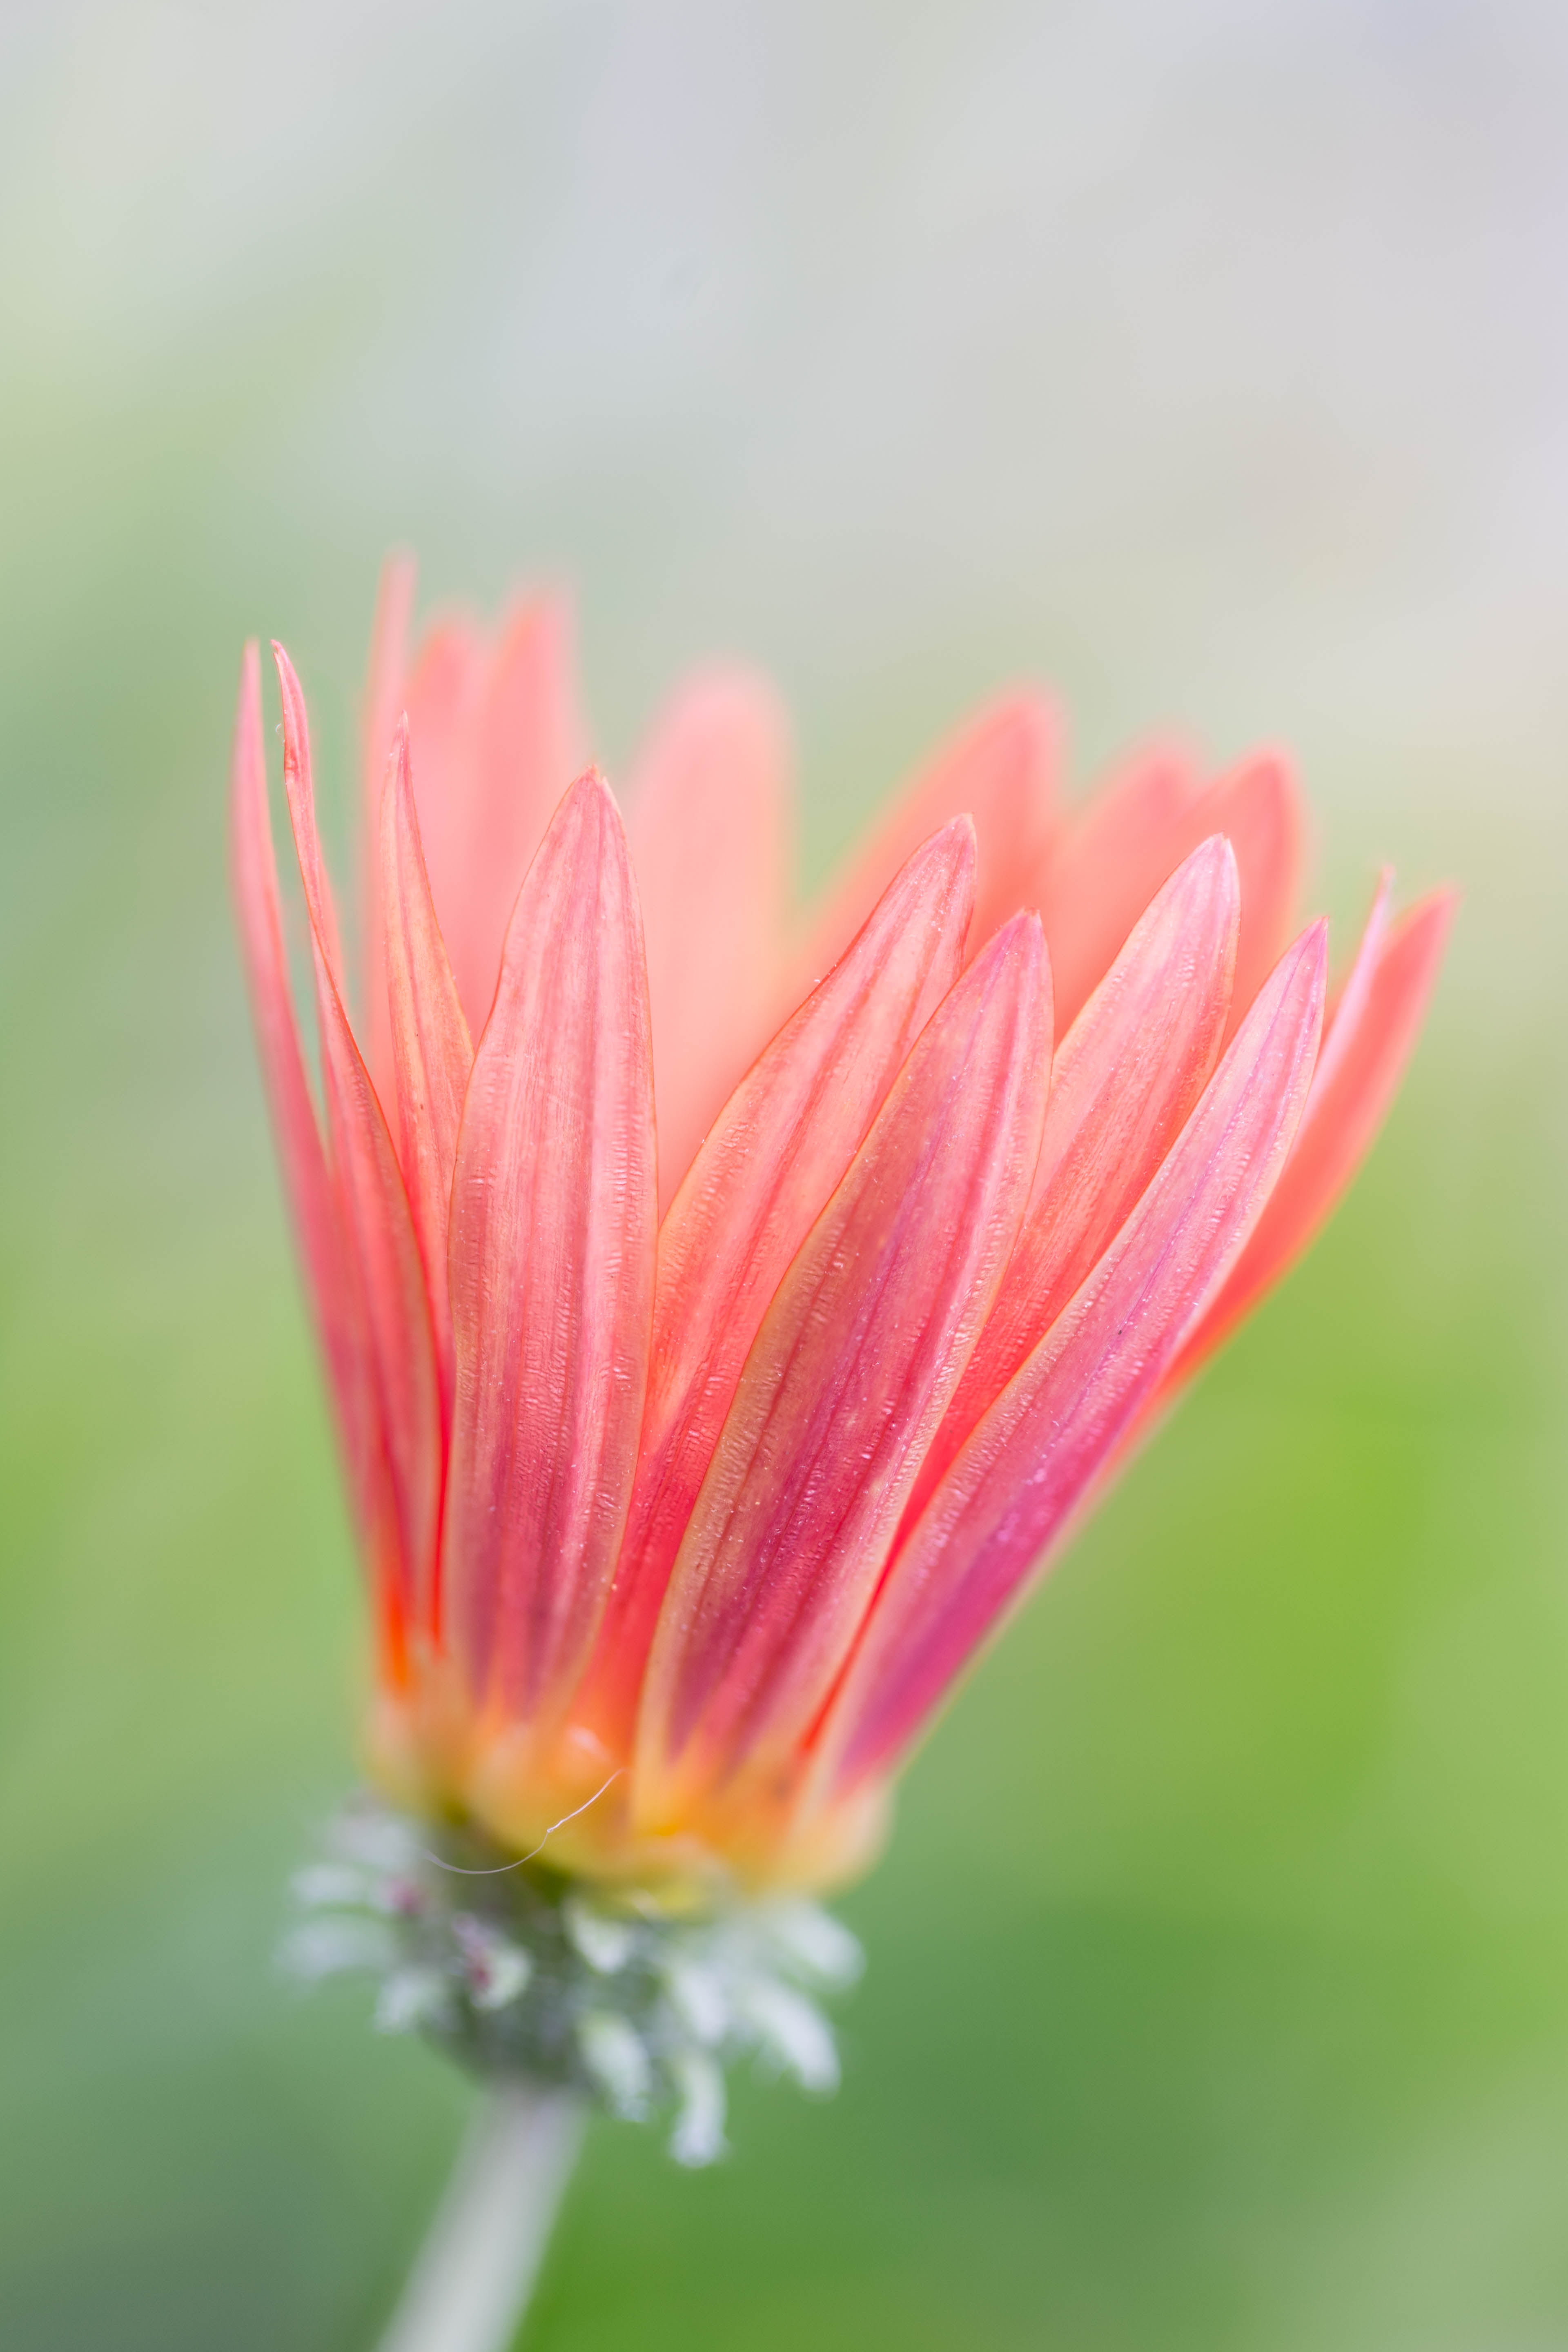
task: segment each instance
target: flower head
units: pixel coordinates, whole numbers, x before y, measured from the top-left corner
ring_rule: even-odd
[[[405,656],[412,574],[395,564],[384,583],[367,703],[361,986],[353,1002],[315,821],[305,701],[280,648],[285,782],[310,939],[321,1077],[317,1112],[289,988],[268,814],[256,649],[245,659],[234,763],[236,885],[264,1068],[375,1612],[371,1768],[398,1799],[609,1886],[679,1906],[730,1889],[818,1888],[853,1874],[877,1848],[892,1778],[964,1666],[1142,1431],[1319,1228],[1375,1132],[1421,1022],[1452,908],[1443,894],[1391,920],[1387,878],[1324,1025],[1325,927],[1293,932],[1302,829],[1289,771],[1263,757],[1213,782],[1173,754],[1148,755],[1076,814],[1057,808],[1050,711],[1026,692],[995,703],[945,748],[801,926],[784,905],[787,736],[772,692],[742,672],[705,673],[675,696],[637,765],[626,821],[584,751],[563,615],[549,599],[520,604],[496,632],[448,622]]]

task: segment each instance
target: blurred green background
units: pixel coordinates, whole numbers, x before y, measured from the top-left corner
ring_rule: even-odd
[[[30,2352],[357,2352],[372,2341],[450,2158],[467,2095],[420,2049],[373,2038],[353,1990],[296,2000],[272,1972],[287,1872],[352,1773],[354,1575],[256,1084],[224,877],[223,772],[241,637],[284,635],[311,690],[329,772],[343,777],[377,562],[393,541],[419,549],[428,593],[497,597],[519,573],[574,582],[600,744],[613,770],[678,667],[718,649],[771,665],[797,710],[813,874],[936,730],[1012,675],[1048,676],[1070,711],[1079,779],[1148,730],[1174,724],[1223,758],[1266,736],[1295,749],[1320,816],[1317,895],[1344,923],[1389,856],[1408,890],[1456,876],[1468,900],[1427,1039],[1376,1157],[1322,1244],[1191,1397],[969,1689],[910,1774],[889,1859],[843,1907],[870,1949],[836,2106],[742,2086],[728,2166],[690,2179],[631,2126],[595,2126],[526,2340],[537,2351],[900,2347],[900,2352],[1539,2352],[1568,2343],[1568,1572],[1563,1559],[1564,742],[1568,738],[1568,16],[1544,0],[1178,0],[1154,5],[12,5],[0,16],[0,967],[5,1121],[0,1168],[0,2342]]]

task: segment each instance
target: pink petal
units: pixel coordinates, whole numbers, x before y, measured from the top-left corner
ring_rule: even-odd
[[[474,1053],[435,914],[421,848],[410,772],[408,727],[404,721],[394,743],[378,828],[382,856],[385,945],[385,996],[389,1008],[401,1160],[428,1292],[446,1414],[450,1412],[452,1384],[451,1328],[447,1275],[448,1214],[459,1128]]]
[[[1202,795],[1201,781],[1190,761],[1174,747],[1158,746],[1142,754],[1090,800],[1047,852],[1038,882],[1028,894],[1040,908],[1050,950],[1058,1028],[1066,1032],[1115,959],[1140,915],[1181,860],[1175,845],[1190,824],[1191,812]]]
[[[652,1363],[635,1496],[616,1584],[582,1709],[617,1744],[628,1736],[644,1664],[668,1575],[751,1346],[781,1279],[862,1143],[911,1045],[962,971],[973,895],[974,833],[968,819],[955,819],[916,853],[885,895],[849,950],[762,1055],[718,1117],[659,1232]]]
[[[471,821],[473,745],[477,712],[488,673],[490,651],[479,625],[465,616],[448,616],[427,630],[405,681],[404,701],[410,726],[411,765],[422,841],[438,917],[447,928],[461,908]]]
[[[1037,1155],[1049,1065],[1048,972],[1037,921],[1024,915],[998,933],[925,1028],[856,1160],[784,1279],[752,1348],[669,1582],[649,1663],[638,1740],[635,1805],[657,1827],[712,1782],[731,1780],[740,1768],[765,1777],[801,1738],[832,1686],[874,1589],[917,1468],[976,1337],[1017,1232]]]
[[[784,889],[788,866],[789,742],[786,718],[770,684],[743,671],[716,671],[689,682],[661,714],[637,765],[628,829],[644,918],[654,1050],[661,1201],[668,1201],[710,1121],[763,1043],[781,981]]]
[[[397,1161],[376,1095],[352,1032],[344,1003],[332,908],[315,824],[308,726],[302,693],[286,654],[273,646],[282,695],[285,782],[310,929],[328,1128],[340,1213],[363,1307],[368,1386],[391,1486],[397,1542],[395,1578],[404,1612],[415,1620],[426,1614],[434,1580],[436,1526],[440,1478],[439,1407],[435,1359],[422,1265]]]
[[[495,993],[503,940],[520,887],[555,808],[586,760],[585,734],[577,700],[570,615],[553,597],[520,603],[502,624],[473,721],[471,770],[455,780],[463,794],[461,865],[453,909],[443,911],[443,926],[470,1030],[477,1035],[483,1027]]]
[[[626,1521],[644,1401],[656,1229],[651,1057],[640,925],[626,841],[607,786],[591,771],[566,795],[531,867],[510,927],[494,1010],[477,1050],[458,1146],[451,1214],[450,1272],[457,1386],[445,1543],[450,1621],[476,1693],[535,1723],[581,1670],[598,1620]]]
[[[1201,790],[1193,771],[1179,756],[1166,751],[1150,755],[1089,805],[1055,856],[1048,856],[1037,890],[1052,956],[1058,1020],[1069,1023],[1102,977],[1143,908],[1200,840],[1219,832],[1231,840],[1240,873],[1242,911],[1232,1003],[1233,1029],[1289,938],[1302,859],[1302,823],[1298,794],[1286,765],[1274,754],[1258,755],[1229,777]]]
[[[387,1003],[382,979],[384,968],[381,855],[381,813],[384,786],[403,707],[406,649],[416,574],[413,559],[395,555],[384,565],[375,610],[362,725],[362,785],[363,799],[362,893],[363,915],[363,1033],[367,1039],[367,1057],[380,1097],[390,1102],[395,1088]]]
[[[1215,835],[1195,850],[1157,896],[1057,1053],[1041,1151],[1025,1223],[997,1299],[916,1485],[908,1517],[917,1517],[970,1433],[1077,1291],[1150,1183],[1206,1085],[1226,1033],[1238,923],[1239,890],[1235,857],[1227,842]]]
[[[1294,929],[1304,856],[1304,817],[1300,797],[1287,762],[1278,754],[1263,752],[1206,793],[1193,815],[1205,831],[1222,833],[1232,842],[1240,875],[1241,913],[1230,1021],[1232,1034],[1283,951]]]
[[[1410,909],[1384,939],[1386,884],[1375,903],[1363,945],[1342,996],[1321,1055],[1296,1147],[1246,1251],[1173,1367],[1164,1394],[1185,1381],[1310,1244],[1341,1198],[1382,1124],[1415,1045],[1437,974],[1457,902],[1453,892],[1438,892]]]
[[[285,1187],[336,1414],[353,1502],[383,1612],[382,1632],[389,1662],[402,1657],[405,1632],[390,1573],[395,1563],[395,1530],[386,1466],[365,1378],[363,1304],[347,1262],[347,1246],[337,1195],[322,1146],[301,1052],[289,983],[268,803],[258,649],[253,641],[245,651],[234,744],[231,809],[233,881],[262,1071],[279,1150]]]
[[[471,1034],[482,1028],[494,995],[503,934],[523,876],[555,805],[584,762],[584,731],[576,698],[568,614],[556,601],[540,598],[515,604],[493,645],[475,625],[458,617],[429,632],[408,682],[406,694],[416,801],[432,893]]]
[[[1264,986],[1172,1152],[1098,1267],[976,1431],[896,1559],[821,1734],[815,1786],[840,1790],[889,1768],[918,1731],[1062,1525],[1166,1370],[1193,1316],[1235,1261],[1285,1160],[1308,1090],[1321,1015],[1325,942],[1321,924],[1305,933]]]
[[[1056,823],[1054,793],[1059,757],[1058,729],[1054,709],[1037,693],[1020,690],[983,709],[941,749],[925,771],[896,798],[815,915],[798,970],[799,993],[839,956],[885,888],[920,843],[955,814],[973,815],[979,841],[973,939],[981,944],[1025,902]]]

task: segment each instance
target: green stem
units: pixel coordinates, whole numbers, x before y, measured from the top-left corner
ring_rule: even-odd
[[[474,2124],[396,2314],[380,2345],[380,2352],[507,2352],[528,2301],[581,2137],[584,2110],[577,2095],[515,2080],[491,2090]]]

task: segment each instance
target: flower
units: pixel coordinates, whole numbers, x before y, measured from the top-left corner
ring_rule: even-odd
[[[960,1674],[1089,1499],[1210,1350],[1301,1251],[1339,1196],[1380,1122],[1419,1027],[1452,910],[1441,893],[1393,919],[1387,877],[1324,1027],[1325,926],[1293,932],[1303,827],[1288,768],[1266,755],[1214,782],[1173,751],[1144,755],[1078,814],[1058,809],[1050,709],[1027,691],[994,702],[939,753],[801,926],[785,908],[787,730],[767,685],[738,669],[707,671],[676,693],[637,761],[626,821],[584,751],[563,610],[548,597],[519,604],[495,631],[450,620],[405,659],[413,572],[395,563],[383,583],[366,716],[361,993],[355,1009],[317,834],[305,700],[280,648],[285,782],[307,919],[320,1049],[319,1117],[291,997],[269,821],[256,647],[244,665],[232,781],[237,906],[266,1079],[374,1607],[369,1766],[399,1801],[582,1876],[668,1906],[841,1883],[875,1853],[894,1775]]]

